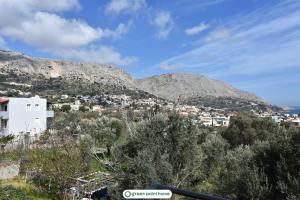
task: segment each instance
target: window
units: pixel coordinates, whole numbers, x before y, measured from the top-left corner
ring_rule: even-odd
[[[1,123],[0,124],[1,126],[0,127],[3,129],[7,128],[8,120],[0,120]]]
[[[40,108],[39,104],[35,104],[35,110],[38,111],[40,110]]]
[[[26,107],[27,110],[30,111],[31,111],[31,104],[27,104]]]
[[[7,105],[0,105],[0,111],[7,111]]]

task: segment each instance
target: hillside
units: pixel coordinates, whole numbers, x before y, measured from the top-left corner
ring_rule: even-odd
[[[268,112],[272,111],[276,112],[280,112],[284,111],[280,107],[268,104],[264,102],[244,99],[232,97],[220,97],[204,96],[206,97],[196,96],[198,97],[193,97],[187,98],[182,101],[182,103],[190,105],[209,107],[216,109],[223,109],[227,111],[228,112],[241,112],[254,111],[258,113],[267,111]]]
[[[33,58],[17,52],[0,51],[0,94],[15,96],[19,94],[42,95],[55,95],[59,94],[80,95],[119,94],[126,94],[131,96],[135,99],[153,97],[163,98],[169,100],[187,104],[208,106],[219,108],[236,108],[237,102],[241,102],[242,110],[246,109],[250,110],[254,106],[253,102],[259,102],[260,105],[264,103],[262,99],[253,94],[239,90],[223,82],[202,76],[187,74],[168,74],[150,77],[145,79],[135,80],[127,73],[116,67],[108,65],[54,60],[37,58]]]
[[[117,85],[125,85],[128,87],[134,87],[133,80],[130,75],[118,68],[109,65],[105,65],[89,63],[85,63],[65,61],[59,61],[46,59],[34,58],[16,52],[0,51],[0,66],[1,72],[7,74],[10,72],[12,72],[17,75],[27,74],[31,76],[39,76],[41,75],[47,79],[60,77],[69,80],[73,81],[77,79],[81,79],[82,81],[89,82],[93,83],[94,82]]]
[[[150,77],[148,78],[137,80],[137,84],[139,85],[141,89],[148,92],[160,97],[168,99],[174,101],[184,101],[187,99],[195,97],[204,97],[208,96],[213,97],[228,97],[239,98],[249,100],[259,101],[263,101],[262,99],[254,94],[239,90],[221,81],[208,78],[208,77],[189,74],[162,74],[164,75]]]
[[[132,95],[150,95],[145,92],[141,91],[135,87],[135,83],[129,74],[118,68],[108,65],[63,61],[37,58],[33,58],[17,52],[0,51],[0,92],[7,90],[15,91],[30,92],[33,94],[47,95],[56,94],[70,94],[74,95],[79,94],[86,94],[93,95],[101,93],[111,94],[128,93]]]

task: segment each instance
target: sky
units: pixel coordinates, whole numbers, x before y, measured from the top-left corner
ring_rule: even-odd
[[[189,73],[205,75],[212,78],[224,81],[240,89],[255,93],[272,104],[288,106],[300,105],[300,0],[146,0],[8,0],[0,0],[0,49],[21,52],[30,56],[57,59],[92,62],[115,65],[125,70],[135,78],[139,78],[168,73]]]

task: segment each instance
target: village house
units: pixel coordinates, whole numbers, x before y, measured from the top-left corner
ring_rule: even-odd
[[[297,118],[293,119],[289,122],[296,126],[299,127],[300,127],[300,118]]]
[[[228,127],[230,122],[230,117],[220,116],[216,116],[218,117],[214,117],[214,126]]]
[[[230,122],[230,117],[222,116],[218,116],[214,117],[210,116],[200,116],[199,119],[200,123],[204,125],[204,126],[213,127],[228,127]]]
[[[6,135],[11,134],[17,136],[23,134],[28,134],[32,136],[39,134],[47,129],[47,118],[55,116],[54,115],[53,111],[47,111],[47,100],[40,98],[38,96],[31,98],[0,98],[0,135]]]
[[[205,125],[203,126],[211,127],[213,124],[213,119],[210,117],[205,117],[203,116],[199,118],[201,124]]]

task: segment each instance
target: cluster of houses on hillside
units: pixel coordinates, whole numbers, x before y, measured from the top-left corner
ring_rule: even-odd
[[[186,105],[182,105],[160,99],[153,98],[141,99],[133,99],[129,96],[125,95],[112,95],[90,96],[81,96],[71,97],[67,95],[61,95],[59,96],[52,96],[51,99],[55,99],[55,103],[47,103],[47,99],[39,98],[38,96],[30,98],[10,98],[0,97],[0,135],[14,134],[16,135],[25,134],[36,135],[46,130],[47,128],[47,119],[54,116],[54,110],[60,110],[67,106],[70,111],[77,111],[82,109],[85,111],[90,111],[102,113],[108,110],[113,111],[121,110],[119,108],[130,110],[134,113],[140,113],[155,109],[170,111],[176,111],[183,117],[192,116],[195,122],[210,127],[225,127],[229,126],[230,118],[238,114],[235,112],[227,112],[223,109],[216,109],[208,107]],[[292,115],[286,114],[276,114],[269,112],[262,113],[253,113],[260,117],[272,117],[273,120],[278,123],[287,122],[300,127],[300,117],[296,114]]]
[[[100,112],[103,112],[107,110],[117,110],[123,108],[133,111],[133,113],[139,113],[143,112],[148,111],[154,108],[158,108],[159,110],[176,111],[182,116],[186,117],[189,116],[194,116],[195,122],[200,123],[206,126],[211,126],[215,127],[222,126],[229,126],[230,116],[236,115],[236,113],[225,113],[225,111],[221,109],[215,109],[207,107],[200,107],[187,105],[183,105],[177,104],[163,100],[154,98],[138,99],[134,99],[129,96],[125,95],[112,95],[90,96],[84,96],[78,95],[76,98],[69,102],[65,102],[55,103],[51,105],[54,110],[61,109],[65,106],[69,106],[70,111],[78,111],[81,107],[85,110]],[[62,100],[69,98],[67,95],[62,95],[61,97],[56,97]]]
[[[298,127],[300,127],[300,114],[279,114],[281,113],[274,115],[273,114],[272,118],[275,122],[279,124],[286,123],[292,124]]]

